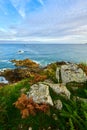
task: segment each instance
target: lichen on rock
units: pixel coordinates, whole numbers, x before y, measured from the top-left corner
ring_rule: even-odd
[[[35,102],[38,103],[45,103],[49,104],[53,106],[53,104],[50,94],[49,90],[49,86],[42,83],[37,83],[39,84],[35,84],[31,86],[29,92],[28,93],[28,97],[32,97]]]
[[[78,67],[78,65],[71,63],[69,63],[65,65],[62,65],[60,69],[61,73],[61,75],[62,83],[66,84],[67,83],[75,81],[76,82],[83,82],[87,81],[87,77],[85,73],[82,69]]]

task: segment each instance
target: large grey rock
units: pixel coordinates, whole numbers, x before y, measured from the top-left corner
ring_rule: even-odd
[[[84,71],[75,64],[68,64],[66,65],[62,65],[61,68],[61,73],[62,83],[66,84],[66,83],[74,81],[77,82],[83,82],[87,81],[87,77],[85,73],[86,72],[82,72]]]
[[[30,87],[30,92],[29,90],[28,96],[33,98],[33,100],[37,103],[45,103],[49,104],[53,106],[53,104],[49,91],[49,86],[42,83],[37,83],[39,84],[35,84]]]
[[[70,91],[66,88],[67,87],[62,84],[49,84],[53,91],[58,94],[61,95],[65,96],[66,99],[70,99],[70,95],[71,95]]]

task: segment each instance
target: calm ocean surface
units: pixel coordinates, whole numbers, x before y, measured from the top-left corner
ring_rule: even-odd
[[[45,65],[46,65],[53,62],[59,61],[63,61],[76,62],[76,63],[81,62],[86,62],[87,64],[87,44],[82,45],[80,44],[81,45],[75,44],[76,45],[70,44],[0,44],[0,69],[7,68],[14,68],[14,63],[13,65],[10,61],[13,59],[23,59],[28,58],[33,60],[39,63],[44,66]]]

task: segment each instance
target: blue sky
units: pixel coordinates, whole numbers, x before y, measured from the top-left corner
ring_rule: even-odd
[[[52,43],[86,43],[87,41],[87,0],[0,0],[0,41],[25,41],[33,42]]]

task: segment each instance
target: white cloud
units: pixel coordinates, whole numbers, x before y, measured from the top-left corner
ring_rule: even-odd
[[[18,12],[23,18],[26,16],[26,11],[25,13],[26,9],[26,6],[27,2],[31,1],[29,0],[10,0],[12,4]]]
[[[1,29],[3,37],[6,38],[10,39],[10,38],[14,40],[31,41],[36,41],[47,42],[70,43],[82,43],[87,42],[87,1],[77,0],[76,1],[70,0],[47,0],[44,5],[44,0],[38,0],[38,2],[44,7],[42,8],[38,8],[38,10],[33,11],[28,14],[26,12],[26,4],[31,0],[10,0],[15,8],[24,19],[23,18],[21,22],[18,26],[14,24],[14,28],[11,29],[9,26],[8,30],[8,34],[3,31]],[[5,35],[7,34],[7,36]],[[8,35],[9,33],[9,37]]]
[[[43,0],[38,0],[38,1],[43,7],[44,3]]]

